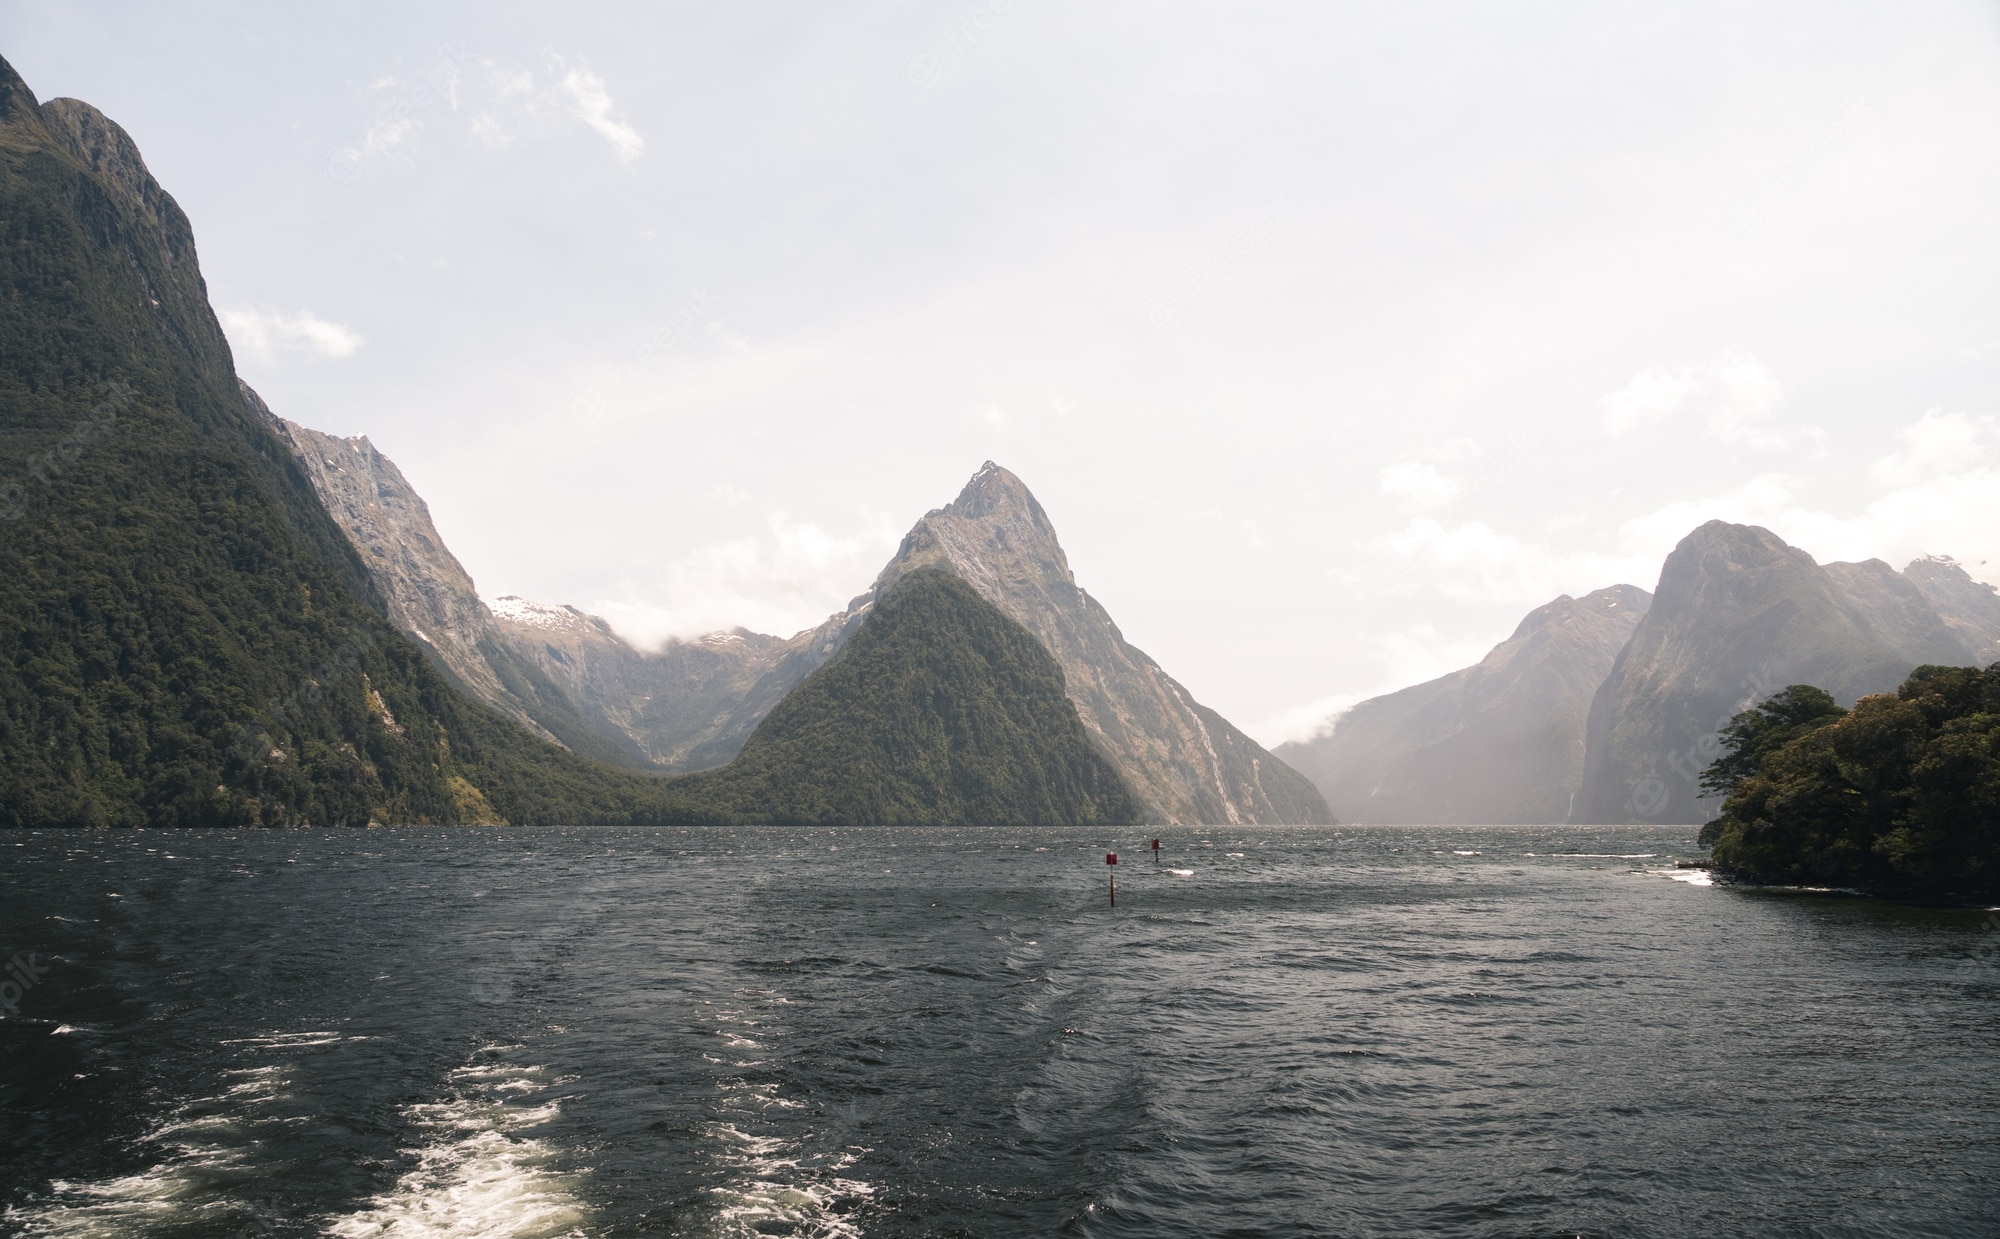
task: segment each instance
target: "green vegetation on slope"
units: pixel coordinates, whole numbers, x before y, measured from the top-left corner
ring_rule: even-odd
[[[1035,638],[949,571],[923,568],[895,583],[840,654],[801,683],[770,712],[729,767],[676,779],[674,788],[754,820],[793,824],[1067,824],[1129,823],[1141,820],[1141,806],[1108,758],[1097,749],[1066,694],[1062,670]]]
[[[1808,713],[1819,690],[1796,685],[1782,695],[1790,700],[1765,718],[1753,711],[1738,716],[1731,730],[1751,746],[1792,729],[1798,734],[1766,746],[1753,772],[1739,777],[1720,817],[1701,832],[1720,870],[1751,881],[1845,887],[1878,893],[1928,897],[2000,894],[2000,663],[1986,669],[1928,666],[1918,668],[1896,693],[1864,697],[1849,711],[1825,715],[1818,725],[1785,722],[1783,715]]]
[[[126,136],[87,106],[60,99],[42,107],[0,60],[0,825],[184,825],[696,820],[704,815],[653,778],[611,770],[548,745],[452,691],[440,673],[380,615],[360,564],[285,448],[240,397],[228,348],[208,306],[185,216],[148,175]]]

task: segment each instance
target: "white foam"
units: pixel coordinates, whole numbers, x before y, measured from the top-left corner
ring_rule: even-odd
[[[1711,874],[1704,870],[1677,870],[1664,874],[1673,880],[1695,886],[1713,886],[1713,879]]]
[[[434,1137],[412,1154],[417,1164],[365,1209],[333,1221],[325,1232],[345,1239],[486,1236],[533,1239],[570,1234],[584,1221],[585,1211],[573,1192],[576,1177],[553,1170],[554,1151],[541,1141],[514,1134],[554,1119],[560,1108],[553,1100],[537,1106],[510,1104],[506,1097],[545,1089],[541,1067],[487,1063],[457,1069],[446,1078],[459,1094],[454,1100],[405,1106],[404,1116]]]
[[[158,1228],[205,1224],[219,1233],[228,1227],[249,1225],[256,1215],[234,1201],[216,1198],[217,1182],[241,1177],[251,1169],[240,1148],[242,1129],[270,1119],[258,1113],[258,1106],[284,1095],[289,1080],[288,1067],[271,1066],[228,1073],[246,1078],[218,1096],[193,1099],[182,1104],[149,1138],[164,1155],[157,1164],[136,1174],[90,1183],[58,1180],[51,1184],[52,1199],[33,1209],[9,1208],[0,1219],[35,1239],[107,1239],[152,1232]]]
[[[756,1082],[737,1076],[717,1080],[721,1093],[718,1117],[704,1128],[712,1144],[708,1157],[728,1172],[728,1183],[710,1189],[714,1209],[700,1235],[746,1239],[782,1234],[820,1239],[858,1239],[863,1231],[841,1206],[873,1195],[873,1185],[844,1175],[867,1150],[853,1148],[837,1153],[807,1153],[799,1142],[762,1127],[785,1111],[800,1108],[798,1100],[779,1097],[776,1082]],[[718,1020],[755,1024],[739,1011],[718,1011]]]
[[[1172,875],[1179,876],[1192,876],[1194,872],[1192,869],[1167,868],[1165,872]]]

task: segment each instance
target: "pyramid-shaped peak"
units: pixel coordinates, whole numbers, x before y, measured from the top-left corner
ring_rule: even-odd
[[[959,495],[945,511],[967,519],[979,520],[994,517],[1024,516],[1046,522],[1038,503],[1018,476],[989,459],[970,479]]]

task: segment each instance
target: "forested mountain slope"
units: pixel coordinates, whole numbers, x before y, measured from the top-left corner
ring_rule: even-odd
[[[16,825],[432,822],[689,819],[700,814],[656,780],[614,771],[564,752],[460,696],[385,616],[367,574],[287,449],[241,396],[228,346],[208,305],[189,223],[120,128],[74,99],[40,105],[4,60],[0,64],[0,530],[0,823]]]

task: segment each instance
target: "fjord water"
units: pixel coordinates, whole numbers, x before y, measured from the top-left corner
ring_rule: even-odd
[[[0,1231],[30,1235],[1463,1235],[1990,1235],[2000,1229],[2000,938],[1987,914],[1701,885],[1672,863],[1692,853],[1689,828],[1314,828],[1171,830],[1157,867],[1132,836],[1053,830],[455,830],[24,833],[0,840],[0,943],[35,973],[0,1026]],[[1103,851],[1122,851],[1118,906],[1107,906]]]

